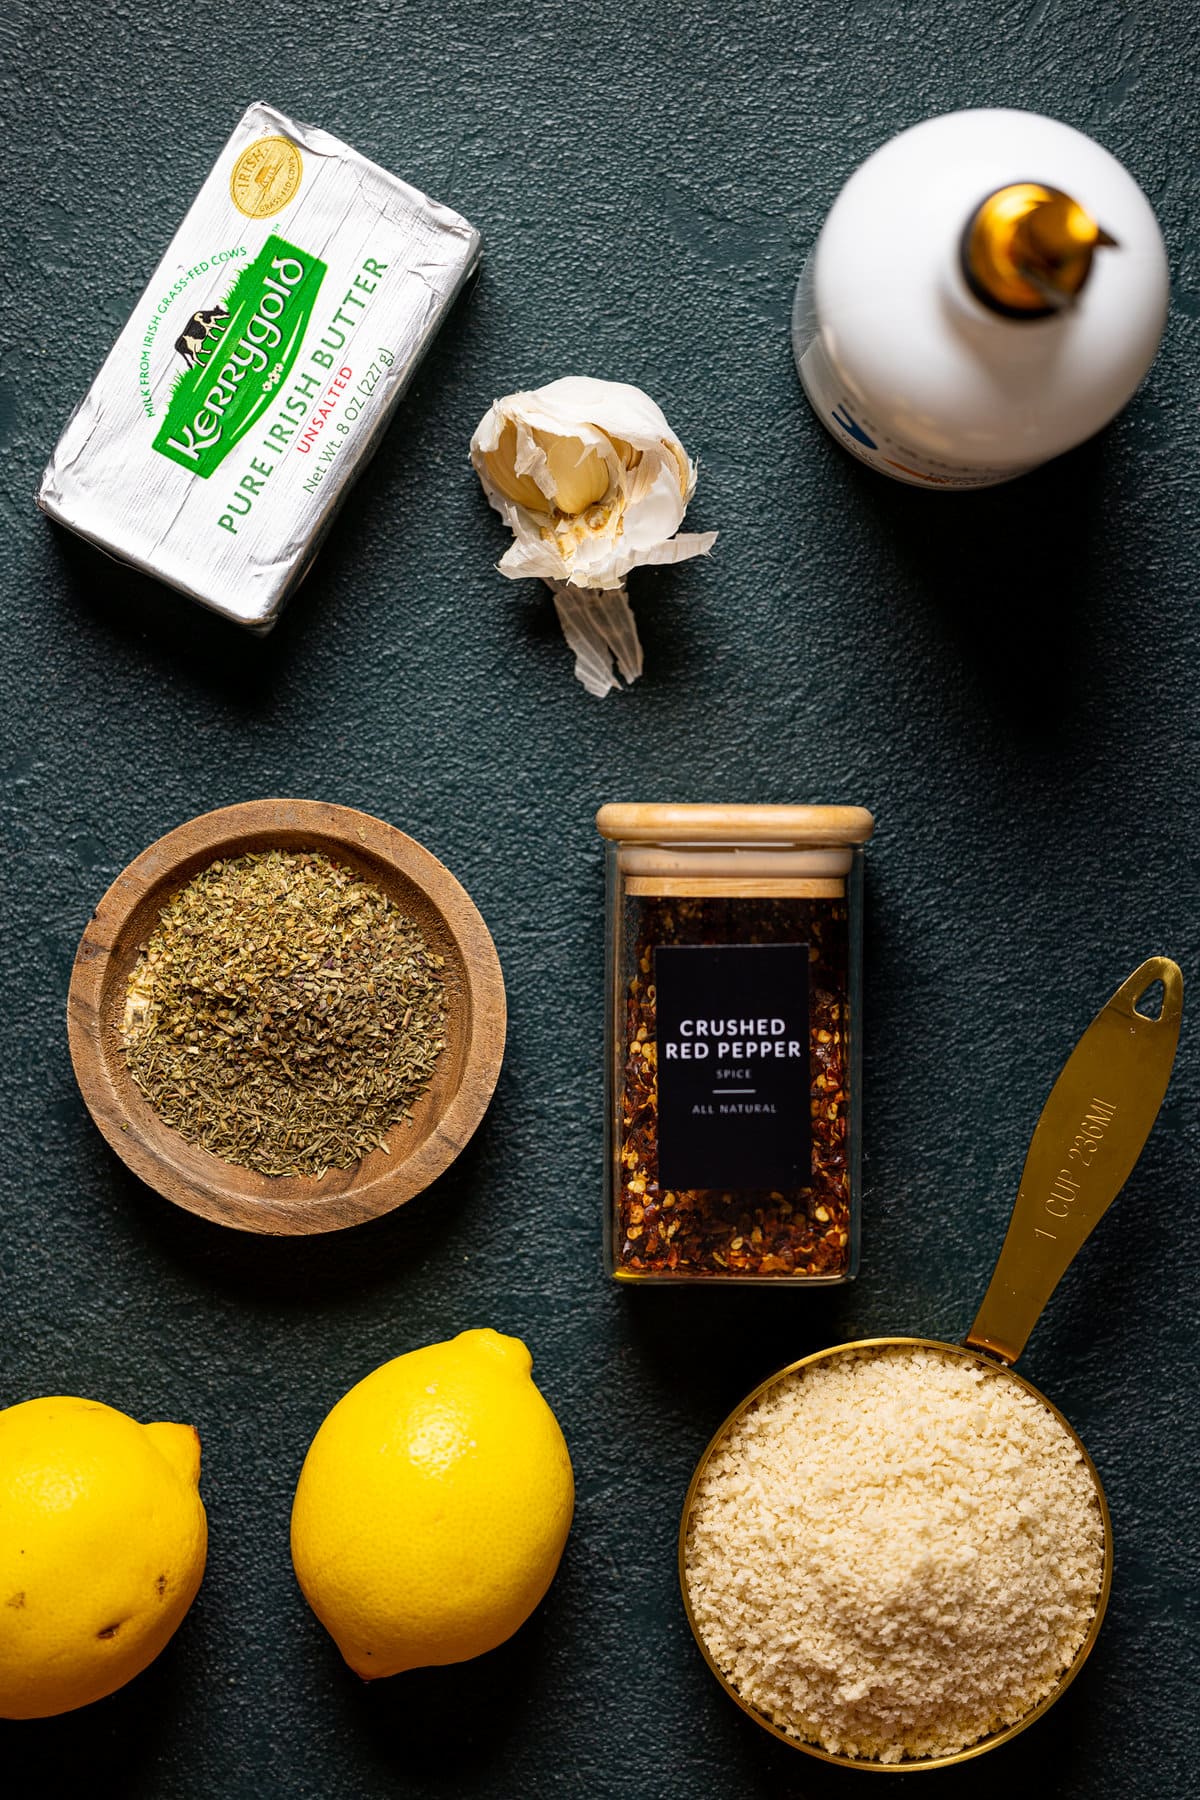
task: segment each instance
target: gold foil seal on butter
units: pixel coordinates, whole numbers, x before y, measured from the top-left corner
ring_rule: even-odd
[[[288,137],[271,135],[257,139],[242,152],[234,165],[230,179],[230,196],[237,209],[248,218],[255,219],[273,216],[290,202],[299,187],[303,166],[300,150]]]

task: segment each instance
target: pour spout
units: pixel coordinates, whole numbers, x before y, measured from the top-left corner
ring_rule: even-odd
[[[984,200],[969,221],[963,240],[963,267],[969,286],[983,304],[1010,317],[1036,318],[1071,307],[1085,287],[1097,249],[1117,247],[1117,240],[1075,199],[1059,189],[1032,182],[1020,182],[999,189]]]

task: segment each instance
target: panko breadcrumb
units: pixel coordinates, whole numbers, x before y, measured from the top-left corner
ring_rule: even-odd
[[[846,1353],[783,1377],[737,1420],[710,1458],[693,1499],[685,1545],[686,1585],[696,1628],[714,1661],[744,1700],[788,1733],[837,1754],[889,1763],[950,1754],[1018,1721],[1048,1695],[1075,1659],[1095,1613],[1103,1575],[1104,1531],[1097,1486],[1076,1443],[1052,1411],[1009,1374],[947,1351],[899,1346]]]

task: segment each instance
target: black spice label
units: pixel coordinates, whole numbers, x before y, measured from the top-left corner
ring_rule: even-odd
[[[658,1152],[660,1189],[805,1188],[811,1183],[809,1007],[809,946],[798,944],[657,947],[655,954],[659,1125]]]

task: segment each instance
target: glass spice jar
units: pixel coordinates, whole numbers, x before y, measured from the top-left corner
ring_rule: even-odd
[[[734,1281],[835,1284],[856,1276],[859,1251],[859,1130],[862,847],[874,830],[871,812],[857,807],[609,804],[599,810],[596,825],[608,842],[607,1109],[608,1120],[607,1253],[610,1272],[624,1282]]]

